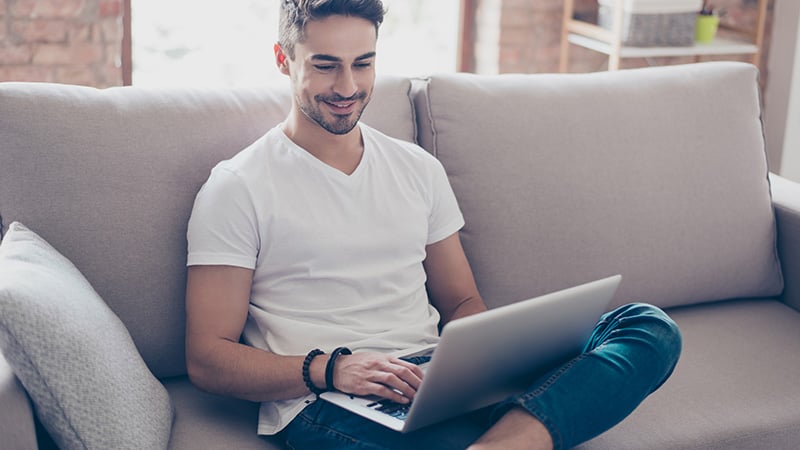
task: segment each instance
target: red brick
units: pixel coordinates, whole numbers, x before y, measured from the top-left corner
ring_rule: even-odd
[[[68,31],[68,41],[72,43],[85,42],[95,42],[96,40],[94,36],[97,34],[94,25],[90,23],[72,23]]]
[[[17,17],[40,18],[73,18],[79,16],[83,11],[86,5],[86,0],[16,0],[10,3],[12,16]]]
[[[563,11],[563,0],[503,0],[503,9],[506,10],[510,9],[525,10],[534,10],[538,11],[547,10],[556,10]]]
[[[30,46],[26,45],[14,45],[0,44],[0,65],[15,65],[28,64],[31,60],[32,54]]]
[[[121,68],[122,63],[121,60],[122,59],[121,52],[121,46],[117,44],[107,44],[105,50],[105,57],[104,61],[107,66],[115,68]]]
[[[121,18],[107,18],[101,20],[98,25],[101,32],[95,37],[95,42],[99,42],[120,45],[123,37],[123,28]]]
[[[17,20],[12,22],[12,32],[24,41],[34,43],[50,43],[65,42],[67,35],[67,26],[65,22],[57,20],[47,20],[35,19],[33,20]]]
[[[98,12],[100,18],[118,17],[122,16],[123,7],[122,9],[123,4],[122,0],[100,0]]]
[[[9,14],[13,17],[22,17],[26,18],[31,16],[36,5],[36,0],[16,0],[9,2],[7,10]]]
[[[520,27],[531,27],[535,22],[535,14],[529,11],[509,11],[507,10],[502,13],[500,28],[503,30],[509,27],[519,28]]]
[[[505,47],[509,46],[512,47],[536,45],[536,30],[529,28],[510,28],[508,29],[502,29],[500,37],[500,42],[501,50]]]
[[[88,43],[79,43],[74,45],[44,44],[40,45],[36,50],[33,57],[33,63],[37,65],[89,65],[103,60],[103,49],[101,46]]]
[[[55,80],[60,83],[93,86],[97,83],[97,76],[93,68],[88,66],[66,66],[68,67],[58,68],[55,71]]]
[[[0,65],[0,81],[24,81],[47,82],[52,82],[56,80],[51,69],[47,68],[27,65],[17,66],[4,66]]]
[[[123,82],[122,71],[120,67],[111,67],[107,66],[103,67],[101,71],[103,75],[103,82],[97,84],[97,87],[123,86]]]

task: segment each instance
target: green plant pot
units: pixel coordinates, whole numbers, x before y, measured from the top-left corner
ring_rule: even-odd
[[[695,41],[699,43],[707,43],[713,41],[718,29],[719,23],[719,16],[715,15],[697,15],[696,26]]]

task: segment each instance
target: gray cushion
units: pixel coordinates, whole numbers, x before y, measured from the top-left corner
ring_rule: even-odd
[[[429,109],[430,114],[419,114],[421,143],[436,155],[445,166],[465,216],[463,242],[484,298],[491,306],[514,301],[617,273],[624,277],[616,302],[645,301],[664,307],[723,299],[779,295],[783,285],[775,247],[775,222],[771,206],[761,122],[756,68],[742,63],[720,62],[590,74],[481,76],[461,74],[434,76],[416,104]]]
[[[173,450],[213,449],[262,450],[283,448],[276,437],[262,437],[256,434],[259,404],[233,398],[205,393],[194,387],[186,377],[176,377],[165,381],[165,385],[174,403],[176,412],[172,436],[169,448]]]
[[[796,183],[771,173],[770,178],[778,232],[778,246],[782,268],[785,274],[800,274],[800,183]],[[782,295],[782,300],[800,311],[800,279],[796,276],[788,275],[785,279],[784,291]]]
[[[172,408],[167,392],[146,367],[123,324],[97,294],[75,266],[35,233],[18,223],[12,223],[0,246],[0,344],[3,353],[34,402],[37,414],[59,447],[64,449],[105,448],[155,449],[167,447],[172,423]]]
[[[800,361],[797,345],[800,340],[800,313],[779,301],[761,300],[743,300],[680,308],[668,311],[678,324],[683,335],[683,352],[673,375],[661,388],[645,400],[633,414],[606,433],[580,447],[584,450],[667,449],[796,449],[800,440],[800,387],[796,376]]]
[[[186,226],[197,191],[217,162],[233,155],[286,118],[290,103],[289,90],[284,87],[227,90],[115,88],[100,90],[85,87],[34,83],[0,83],[0,214],[7,224],[13,220],[21,221],[49,238],[61,252],[78,266],[127,327],[148,366],[159,377],[185,374],[184,325]],[[364,114],[364,121],[396,137],[413,141],[415,132],[407,78],[379,78],[374,98]]]

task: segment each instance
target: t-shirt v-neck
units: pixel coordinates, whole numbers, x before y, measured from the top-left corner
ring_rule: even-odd
[[[323,174],[330,179],[345,184],[357,184],[363,176],[362,173],[367,171],[369,155],[371,154],[371,144],[363,128],[359,125],[359,129],[363,143],[363,148],[360,160],[354,171],[348,174],[326,163],[296,143],[286,135],[282,128],[280,128],[280,135],[287,145],[289,149],[307,163],[311,167],[315,170]]]

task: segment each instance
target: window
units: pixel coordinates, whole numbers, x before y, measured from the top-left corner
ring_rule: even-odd
[[[225,2],[198,2],[194,0],[131,0],[132,82],[138,86],[254,86],[286,81],[275,67],[272,48],[277,39],[278,0],[229,0]],[[380,74],[415,75],[457,71],[460,0],[383,0],[388,12],[381,28],[378,49],[377,69]]]

